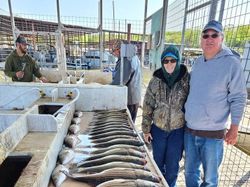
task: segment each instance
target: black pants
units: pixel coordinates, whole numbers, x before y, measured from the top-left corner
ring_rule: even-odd
[[[130,112],[133,122],[135,122],[137,114],[138,108],[139,108],[139,104],[132,104],[134,105],[129,105],[127,106]]]

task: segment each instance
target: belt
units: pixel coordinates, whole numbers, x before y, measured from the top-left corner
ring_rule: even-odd
[[[185,131],[191,133],[192,135],[197,136],[209,138],[220,139],[224,139],[226,133],[226,129],[213,131],[201,130],[197,130],[191,129],[186,126]]]

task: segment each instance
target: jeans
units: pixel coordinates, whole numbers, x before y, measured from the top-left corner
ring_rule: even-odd
[[[223,152],[224,146],[223,148],[224,140],[222,139],[215,139],[203,137],[195,136],[188,132],[185,132],[184,137],[185,162],[185,178],[187,187],[218,187],[218,170],[223,158]],[[200,168],[201,164],[204,172],[204,177],[205,178],[201,179],[201,172]]]
[[[183,152],[184,147],[183,143],[184,137],[184,128],[181,128],[167,132],[162,130],[155,125],[153,124],[151,128],[151,134],[153,138],[152,142],[153,156],[156,163],[158,167],[162,173],[167,182],[169,186],[170,187],[175,187],[178,175],[179,169],[179,161],[181,160]]]

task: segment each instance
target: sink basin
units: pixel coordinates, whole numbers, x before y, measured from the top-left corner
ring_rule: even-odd
[[[64,106],[61,104],[45,104],[43,105],[39,105],[38,108],[38,113],[41,114],[50,114],[52,115],[61,108]]]
[[[21,174],[23,170],[27,165],[31,159],[33,157],[30,155],[19,155],[17,156],[8,156],[0,166],[0,186],[9,187],[13,187],[21,175]]]

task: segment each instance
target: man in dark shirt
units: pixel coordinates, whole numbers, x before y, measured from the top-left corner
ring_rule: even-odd
[[[39,68],[35,61],[27,54],[27,42],[25,38],[21,36],[19,36],[16,40],[16,49],[8,56],[6,60],[4,73],[8,76],[12,78],[12,81],[25,82],[32,82],[33,80],[33,75],[37,77],[40,81],[44,82],[48,82],[46,78],[41,75]]]

